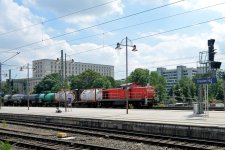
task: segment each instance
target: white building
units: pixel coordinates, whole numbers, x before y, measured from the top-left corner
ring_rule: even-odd
[[[33,61],[33,65],[32,68],[36,68],[33,71],[33,77],[30,77],[29,80],[29,92],[32,93],[35,86],[36,85],[47,75],[54,73],[59,73],[61,69],[61,63],[56,61],[57,60],[49,59],[40,59],[42,60],[37,60]],[[104,76],[107,76],[114,77],[114,66],[98,64],[83,63],[79,62],[66,61],[66,69],[65,66],[65,61],[63,66],[64,74],[66,70],[66,76],[77,75],[78,75],[85,71],[89,69],[99,73]],[[24,79],[13,79],[13,87],[18,93],[25,94],[27,93],[27,78],[22,78]],[[6,83],[2,81],[2,88]]]
[[[192,79],[193,76],[196,75],[197,71],[197,69],[193,68],[186,68],[186,66],[177,66],[177,68],[176,69],[172,69],[168,70],[165,68],[157,68],[157,73],[158,73],[164,77],[166,81],[166,91],[169,92],[169,91],[171,88],[171,87],[176,85],[179,80],[183,77],[187,77],[191,79]]]
[[[66,76],[77,75],[78,75],[85,71],[89,69],[99,73],[104,76],[107,76],[114,77],[114,66],[108,65],[97,64],[85,63],[78,62],[66,61],[66,68],[65,65],[65,60],[63,63],[63,70],[66,74]],[[33,68],[35,68],[35,70],[33,72],[33,77],[40,78],[41,78],[49,74],[55,73],[59,73],[61,70],[61,63],[56,60],[52,59],[40,59],[42,60],[37,60],[33,61]]]

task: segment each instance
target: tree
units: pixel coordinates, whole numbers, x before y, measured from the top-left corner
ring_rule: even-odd
[[[173,103],[172,104],[176,103],[175,94],[175,86],[172,86],[170,89],[168,94],[169,98],[169,103]]]
[[[119,80],[115,80],[115,86],[113,87],[120,87],[120,85],[125,84],[125,81]]]
[[[175,99],[179,102],[183,102],[183,98],[182,100],[183,97],[183,94],[181,88],[180,83],[178,82],[175,87],[174,92]]]
[[[106,76],[106,78],[110,83],[112,88],[113,87],[118,87],[116,82],[113,77],[109,76]]]
[[[150,77],[150,85],[154,86],[157,93],[159,100],[160,101],[161,101],[165,100],[166,94],[166,87],[165,89],[166,85],[166,81],[164,77],[160,75],[156,72],[151,72]]]
[[[60,75],[58,73],[54,73],[49,75],[48,75],[41,80],[34,88],[34,93],[39,93],[48,91],[55,92],[59,91],[61,88],[61,84]]]
[[[93,81],[93,86],[92,84],[93,88],[108,88],[112,87],[111,84],[111,83],[107,78],[101,77],[99,78],[98,78]]]
[[[224,81],[221,79],[219,79],[218,78],[217,83],[213,84],[209,84],[208,87],[208,91],[209,99],[210,101],[217,100],[223,100],[224,96],[224,86],[223,88]]]
[[[112,87],[110,80],[107,78],[102,76],[98,73],[91,70],[86,70],[86,71],[77,76],[73,77],[71,80],[71,88],[76,89],[80,89],[97,88],[107,88]]]
[[[6,85],[5,83],[4,86],[2,88],[2,92],[4,93],[13,94],[18,93],[18,88],[14,87],[7,82],[6,81]]]
[[[142,86],[146,86],[149,82],[150,78],[149,70],[147,69],[138,68],[136,69],[132,72],[131,73],[129,77],[128,78],[128,82],[137,82],[141,84]]]
[[[190,104],[191,104],[193,99],[195,98],[196,94],[196,88],[195,84],[190,78],[186,77],[182,77],[178,82],[175,87],[175,91],[174,93],[176,96],[177,101],[181,102],[185,102],[184,101],[189,103]]]

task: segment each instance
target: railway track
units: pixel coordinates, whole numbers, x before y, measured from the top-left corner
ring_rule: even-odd
[[[12,144],[16,144],[17,147],[23,147],[31,149],[51,150],[59,150],[57,149],[66,150],[75,150],[73,149],[80,150],[86,149],[93,150],[118,150],[118,149],[110,147],[105,147],[97,145],[79,143],[71,141],[64,141],[59,139],[55,139],[49,138],[45,136],[38,136],[34,134],[30,133],[12,130],[4,129],[0,129],[0,140],[3,141],[7,141]]]
[[[177,137],[166,136],[149,134],[136,133],[132,132],[127,132],[114,130],[102,129],[84,128],[71,126],[69,125],[58,125],[47,123],[46,124],[40,123],[42,124],[27,122],[20,122],[17,120],[12,121],[11,119],[11,121],[7,121],[8,124],[13,124],[17,125],[33,127],[34,128],[49,129],[57,131],[61,131],[72,134],[82,134],[92,136],[100,137],[110,139],[114,139],[122,141],[129,141],[135,143],[143,143],[147,144],[158,145],[166,147],[185,149],[209,149],[207,150],[216,149],[224,149],[225,145],[225,143],[221,141],[211,141],[207,140],[193,139]]]

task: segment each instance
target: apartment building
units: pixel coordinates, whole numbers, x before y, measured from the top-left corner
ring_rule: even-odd
[[[63,61],[63,70],[65,75],[68,76],[74,75],[78,75],[85,71],[89,69],[99,73],[104,76],[107,76],[114,77],[114,66],[109,65],[97,64],[86,63],[69,61]],[[33,70],[33,77],[37,78],[41,78],[49,74],[55,73],[59,73],[61,70],[61,62],[53,59],[40,59],[42,60],[37,60],[33,61],[33,68],[34,66],[35,70]]]
[[[188,68],[185,66],[177,66],[177,68],[175,69],[168,69],[168,70],[165,68],[157,68],[157,73],[161,75],[165,78],[166,82],[166,91],[169,92],[169,90],[170,90],[172,86],[176,85],[179,80],[183,77],[187,77],[191,79],[192,79],[192,78],[195,74],[196,76],[197,70],[196,68]]]

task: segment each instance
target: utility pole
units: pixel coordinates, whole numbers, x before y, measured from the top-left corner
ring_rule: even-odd
[[[27,69],[27,83],[26,87],[27,99],[27,103],[28,109],[29,111],[29,107],[30,93],[30,83],[29,79],[30,81],[29,76],[29,69],[31,69],[36,69],[32,67],[30,68],[30,64],[28,62],[27,66],[20,67],[20,71],[23,71],[23,69]],[[25,85],[25,82],[24,83]]]
[[[2,68],[1,70],[2,66],[2,63],[0,61],[0,92],[2,92]]]
[[[12,94],[12,90],[11,83],[11,69],[9,69],[9,94],[13,95]]]
[[[29,102],[30,92],[29,79],[29,62],[27,65],[27,78],[28,76],[27,81],[27,93],[28,99],[27,97],[28,102],[27,100],[28,108],[29,111]]]
[[[224,102],[224,112],[225,110],[225,75],[224,73],[222,77],[223,79],[223,85],[224,83],[223,88],[223,92],[224,96],[223,94]]]
[[[1,91],[0,100],[0,110],[2,106],[2,80],[1,76],[2,78],[1,65],[2,65],[0,61],[0,93]]]
[[[63,50],[61,50],[61,88],[62,92],[63,90],[64,85],[63,87],[64,84],[63,80],[64,82],[64,77],[63,73],[64,75],[63,65],[64,67],[63,62]],[[61,100],[63,100],[63,96],[61,96]],[[60,101],[59,104],[60,106]]]
[[[65,54],[65,75],[64,88],[65,98],[65,102],[64,100],[65,104],[64,103],[65,107],[65,112],[67,112],[67,102],[66,97],[67,99],[66,94],[66,90],[67,86],[66,88],[67,82],[67,77],[66,74],[67,68],[66,64],[67,66],[66,59],[66,52]]]
[[[63,72],[63,50],[61,50],[61,87],[63,90],[63,81],[64,77]]]

